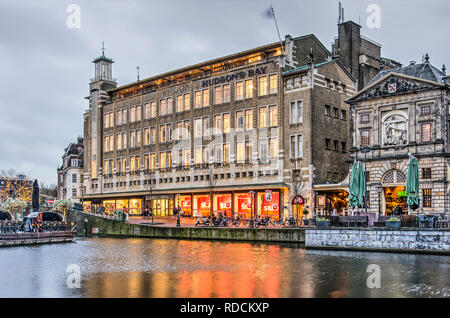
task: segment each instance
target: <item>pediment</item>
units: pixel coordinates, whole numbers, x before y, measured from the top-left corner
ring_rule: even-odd
[[[349,102],[354,102],[376,98],[393,96],[403,94],[425,90],[432,89],[440,86],[438,83],[434,84],[433,82],[414,78],[415,77],[406,76],[394,73],[390,73],[373,84],[364,89],[358,93],[353,97],[349,99]]]

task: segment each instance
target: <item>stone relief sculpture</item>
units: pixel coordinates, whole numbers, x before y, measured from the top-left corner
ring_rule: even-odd
[[[396,114],[389,115],[384,117],[382,124],[383,142],[383,146],[399,145],[403,145],[407,144],[408,140],[407,133],[407,120],[406,115]]]

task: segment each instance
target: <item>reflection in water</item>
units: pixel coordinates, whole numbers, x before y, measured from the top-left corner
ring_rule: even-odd
[[[229,297],[357,297],[450,297],[449,278],[450,258],[445,256],[371,253],[367,252],[305,251],[301,246],[289,244],[262,244],[150,239],[123,239],[95,238],[91,239],[77,239],[75,243],[22,247],[5,248],[0,250],[0,297],[175,297],[179,298],[214,297],[224,298]],[[368,264],[378,264],[381,268],[381,289],[370,289],[366,287]],[[65,271],[70,264],[80,265],[82,280],[80,289],[70,289],[65,285],[69,274]]]

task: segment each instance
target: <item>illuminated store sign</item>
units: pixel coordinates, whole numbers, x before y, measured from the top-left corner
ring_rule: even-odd
[[[205,80],[203,81],[202,86],[203,87],[207,87],[212,85],[216,85],[229,82],[234,80],[243,79],[247,77],[253,77],[251,76],[266,74],[266,71],[267,67],[259,67],[261,68],[257,68],[254,70],[249,70],[245,73],[244,71],[225,76],[217,77],[213,79]]]

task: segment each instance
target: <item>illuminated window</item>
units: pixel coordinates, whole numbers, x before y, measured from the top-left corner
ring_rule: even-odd
[[[121,125],[122,123],[122,110],[118,110],[117,112],[116,110],[116,123],[117,125]]]
[[[150,105],[151,104],[147,103],[144,106],[144,117],[145,119],[149,119],[150,117]]]
[[[223,132],[225,133],[229,133],[230,131],[230,114],[228,113],[223,115]]]
[[[244,128],[244,111],[237,111],[236,114],[236,129],[239,130],[243,130]]]
[[[424,142],[430,142],[431,140],[431,123],[421,123],[421,141]]]
[[[275,74],[269,76],[269,94],[276,94],[277,92],[277,75]]]
[[[161,152],[160,155],[160,169],[165,169],[166,167],[166,154],[165,152]]]
[[[263,164],[267,162],[269,157],[268,152],[268,144],[267,139],[262,139],[260,140],[259,141],[259,158]]]
[[[136,109],[136,121],[140,121],[142,118],[142,106],[137,106]]]
[[[229,163],[230,161],[230,145],[228,144],[224,144],[223,147],[223,163]]]
[[[184,160],[183,158],[184,165],[185,167],[189,167],[190,165],[190,151],[189,149],[185,149],[183,150],[183,154]]]
[[[226,103],[230,102],[230,85],[228,84],[223,86],[223,102]]]
[[[194,161],[196,165],[200,165],[202,162],[202,147],[196,147],[195,150]]]
[[[250,108],[250,110],[245,110],[245,129],[247,130],[251,130],[253,127],[253,112]]]
[[[156,153],[155,155],[154,153],[150,155],[150,170],[153,171],[156,169]]]
[[[141,130],[136,130],[136,147],[140,147],[142,143],[142,139]]]
[[[368,147],[370,144],[370,130],[365,129],[360,131],[361,137],[361,147]]]
[[[190,139],[190,122],[191,121],[188,120],[184,121],[184,139]]]
[[[245,83],[245,97],[246,99],[253,98],[253,80],[246,80]]]
[[[180,95],[178,97],[177,95],[177,100],[176,104],[177,104],[176,106],[177,112],[182,112],[183,110],[183,97],[184,96]]]
[[[130,147],[132,148],[136,147],[136,131],[130,131]]]
[[[201,91],[197,91],[196,93],[195,91],[195,108],[199,108],[202,107],[202,93]]]
[[[203,101],[203,107],[209,106],[210,102],[209,101],[209,89],[206,89],[202,91]]]
[[[136,120],[136,108],[134,107],[130,107],[130,122],[135,122]]]
[[[132,156],[130,158],[130,172],[135,172],[136,168],[135,162],[135,158],[136,157]]]
[[[184,94],[184,109],[185,111],[190,110],[191,102],[191,96],[189,92],[188,94]]]
[[[109,151],[114,151],[114,137],[115,136],[111,135],[109,137]]]
[[[272,127],[276,127],[278,124],[278,117],[277,106],[270,106],[269,109],[269,126]]]
[[[154,101],[155,102],[151,102],[150,110],[151,118],[155,118],[156,116],[157,111],[156,106],[156,102]]]
[[[150,130],[150,140],[151,144],[155,144],[156,142],[156,129],[155,127],[151,127]]]
[[[150,137],[150,132],[149,128],[144,128],[144,145],[149,145]]]
[[[259,83],[258,87],[259,91],[259,96],[263,96],[268,94],[267,88],[268,89],[267,77],[265,76],[259,78]]]
[[[127,147],[127,134],[128,133],[124,132],[122,134],[122,149],[126,149]]]
[[[236,100],[242,100],[244,97],[244,82],[242,81],[238,81],[240,82],[236,82]]]
[[[222,86],[218,86],[214,88],[214,104],[222,104],[223,102],[223,91]]]
[[[160,108],[159,115],[161,116],[166,115],[166,100],[164,99],[162,100],[160,100]]]
[[[117,150],[121,150],[122,148],[122,137],[120,133],[118,134],[116,134],[116,140]]]
[[[173,112],[173,98],[168,98],[166,101],[166,114],[172,114]]]
[[[196,118],[194,121],[194,136],[195,138],[202,137],[202,118]]]
[[[430,208],[432,207],[432,189],[423,189],[423,207]]]
[[[219,114],[214,116],[214,127],[213,125],[214,130],[214,134],[222,134],[222,114]]]
[[[259,110],[259,128],[266,128],[267,126],[267,108],[265,107],[260,107]]]
[[[236,142],[236,160],[238,163],[242,163],[244,160],[244,142]]]

